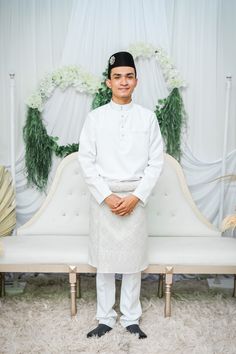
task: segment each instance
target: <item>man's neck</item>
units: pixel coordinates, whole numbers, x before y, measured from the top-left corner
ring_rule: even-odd
[[[132,99],[131,97],[127,98],[123,98],[121,99],[114,97],[112,97],[112,101],[117,104],[121,105],[125,105],[131,103]]]

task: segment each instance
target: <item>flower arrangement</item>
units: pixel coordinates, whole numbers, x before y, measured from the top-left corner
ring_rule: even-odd
[[[41,116],[46,101],[50,98],[57,87],[64,90],[71,86],[79,93],[86,93],[94,96],[92,103],[92,109],[96,108],[109,102],[112,95],[111,90],[106,86],[107,72],[107,67],[101,79],[87,72],[79,66],[64,66],[47,75],[40,81],[38,89],[28,98],[27,103],[28,109],[26,123],[23,129],[23,134],[26,147],[25,160],[28,183],[36,186],[39,190],[43,191],[46,186],[52,162],[52,154],[55,152],[56,156],[63,157],[73,152],[78,150],[78,144],[75,143],[64,146],[57,145],[58,137],[53,137],[48,135]],[[185,86],[185,82],[181,78],[179,73],[164,50],[145,43],[137,43],[129,47],[127,51],[131,52],[136,60],[143,59],[149,59],[153,57],[157,60],[162,70],[165,81],[170,92],[167,98],[158,101],[155,111],[166,146],[166,152],[179,159],[181,154],[180,146],[181,130],[184,120],[184,110],[182,98],[179,91],[180,88]]]
[[[56,70],[50,74],[46,75],[39,84],[38,90],[31,95],[26,102],[28,107],[36,109],[40,112],[42,112],[44,103],[50,98],[54,91],[56,87],[58,87],[63,90],[65,90],[69,87],[74,87],[77,92],[82,93],[95,94],[98,90],[100,86],[100,79],[82,69],[81,67],[73,66],[66,66]]]
[[[232,214],[234,215],[229,215],[226,217],[224,219],[222,223],[221,228],[223,232],[231,228],[234,229],[236,228],[236,214]]]
[[[179,72],[174,66],[171,60],[168,56],[166,52],[163,48],[157,48],[150,44],[142,43],[142,42],[130,46],[128,51],[133,55],[134,59],[145,58],[149,58],[154,57],[157,61],[161,68],[168,88],[171,90],[175,88],[181,88],[187,85],[181,77]]]

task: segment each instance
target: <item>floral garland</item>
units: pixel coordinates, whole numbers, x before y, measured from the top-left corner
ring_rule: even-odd
[[[47,74],[41,82],[40,82],[38,90],[30,96],[26,103],[28,107],[36,109],[40,112],[42,112],[44,104],[52,95],[55,89],[58,87],[64,91],[69,87],[74,87],[77,92],[82,93],[95,94],[98,90],[100,86],[100,80],[96,77],[89,73],[85,71],[80,67],[76,66],[66,66],[56,70],[50,74]]]
[[[160,65],[168,88],[170,91],[175,88],[180,88],[185,86],[186,84],[182,78],[181,78],[180,74],[176,68],[174,66],[172,62],[163,48],[157,48],[149,44],[142,43],[138,43],[138,44],[130,46],[128,50],[132,55],[133,55],[134,59],[145,58],[149,58],[154,57]]]
[[[72,144],[64,146],[57,145],[58,137],[53,137],[48,135],[41,116],[45,102],[50,98],[57,87],[65,90],[69,87],[74,87],[77,92],[95,95],[92,104],[93,109],[105,104],[111,100],[111,90],[106,86],[107,72],[107,68],[101,80],[77,66],[65,66],[54,71],[50,74],[47,74],[40,83],[38,90],[31,95],[27,101],[28,106],[26,123],[23,129],[23,134],[26,147],[25,160],[28,183],[34,185],[40,190],[44,190],[46,186],[52,162],[52,156],[53,152],[58,156],[63,157],[73,152],[78,150],[78,144]],[[169,96],[163,100],[159,100],[155,111],[166,146],[166,151],[176,158],[180,159],[180,143],[181,129],[184,119],[184,112],[182,99],[179,92],[179,88],[184,87],[185,83],[182,79],[164,50],[145,43],[138,43],[132,46],[127,50],[133,54],[134,59],[155,57],[161,67],[167,86],[170,92]]]

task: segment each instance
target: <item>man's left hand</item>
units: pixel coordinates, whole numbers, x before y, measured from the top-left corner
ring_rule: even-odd
[[[111,208],[111,211],[116,214],[122,216],[128,215],[132,212],[139,201],[139,198],[134,195],[131,194],[121,199],[120,202],[119,206],[115,208]]]

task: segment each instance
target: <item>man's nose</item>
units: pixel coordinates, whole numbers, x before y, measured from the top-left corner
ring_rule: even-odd
[[[121,77],[121,83],[122,85],[126,85],[127,83],[127,78],[125,77]]]

